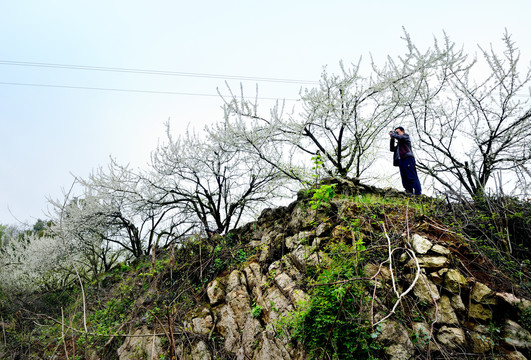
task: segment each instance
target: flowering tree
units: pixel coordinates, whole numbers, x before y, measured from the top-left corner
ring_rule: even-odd
[[[97,257],[107,269],[112,263],[116,253],[123,250],[135,257],[149,254],[153,246],[157,245],[161,237],[165,237],[167,241],[173,241],[181,236],[177,224],[184,224],[184,220],[170,208],[165,208],[158,205],[154,196],[153,189],[141,174],[133,172],[128,166],[121,166],[113,159],[105,171],[102,167],[93,173],[86,179],[77,179],[83,187],[84,192],[81,197],[72,199],[68,198],[62,201],[52,201],[55,211],[53,233],[78,244],[86,254],[92,254],[95,263]],[[175,231],[172,235],[168,234],[169,227]]]
[[[254,161],[244,152],[234,150],[231,145],[211,137],[201,138],[196,134],[189,132],[175,140],[171,137],[169,125],[167,126],[168,142],[158,147],[152,156],[152,167],[154,174],[150,185],[157,190],[157,204],[166,207],[178,207],[183,213],[195,218],[205,227],[222,233],[237,226],[248,213],[266,205],[280,196],[282,187],[274,185],[280,173],[272,166]]]
[[[531,68],[527,68],[522,76],[519,71],[519,50],[506,32],[503,38],[505,49],[501,55],[491,50],[480,49],[485,63],[470,59],[462,50],[455,50],[455,44],[446,37],[440,46],[436,40],[432,49],[422,55],[408,38],[408,43],[421,64],[429,53],[437,58],[437,66],[423,69],[407,79],[409,86],[394,89],[401,94],[404,107],[416,131],[422,153],[418,162],[419,169],[432,177],[447,190],[458,195],[463,192],[473,197],[482,196],[487,186],[492,183],[496,175],[507,174],[520,184],[519,188],[526,191],[530,172],[531,148],[528,144],[531,136],[531,106],[528,95],[521,93],[529,88],[531,77]],[[481,66],[485,66],[487,70],[477,70]],[[499,182],[497,186],[501,189],[503,184]]]
[[[374,144],[384,129],[403,114],[397,96],[391,90],[392,86],[409,77],[416,70],[409,67],[399,68],[384,67],[379,69],[374,66],[367,77],[362,76],[359,63],[347,69],[341,63],[341,75],[331,75],[324,71],[318,87],[301,91],[301,111],[297,114],[284,114],[284,107],[277,104],[267,117],[259,114],[257,103],[231,94],[231,98],[225,101],[225,122],[223,126],[231,135],[223,135],[232,141],[235,146],[277,167],[286,176],[302,182],[308,179],[309,160],[317,161],[322,170],[327,176],[360,178],[370,165],[376,153]],[[213,137],[223,132],[216,129],[212,133]],[[303,162],[305,166],[295,165]]]

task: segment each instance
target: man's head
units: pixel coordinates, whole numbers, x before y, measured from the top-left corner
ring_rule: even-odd
[[[403,127],[400,126],[395,128],[395,132],[399,134],[400,135],[404,135],[405,132]]]

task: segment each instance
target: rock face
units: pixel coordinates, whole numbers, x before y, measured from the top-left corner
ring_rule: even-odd
[[[307,359],[308,355],[300,344],[295,344],[275,331],[275,323],[280,319],[288,316],[309,296],[304,287],[305,269],[319,265],[327,256],[322,246],[331,239],[354,242],[355,236],[352,231],[340,226],[332,226],[312,209],[292,206],[280,212],[280,219],[269,209],[257,220],[251,244],[257,249],[255,257],[210,282],[207,288],[208,303],[182,324],[175,324],[198,336],[180,344],[176,353],[178,359],[216,359],[216,355],[208,345],[213,333],[221,337],[223,352],[236,359],[273,360],[281,359],[290,360]],[[402,308],[414,313],[407,322],[398,316],[391,316],[377,327],[377,339],[383,346],[382,355],[393,360],[424,358],[427,351],[445,354],[441,358],[463,358],[460,354],[475,354],[472,358],[480,358],[494,349],[494,334],[488,327],[496,320],[500,325],[502,345],[511,356],[531,356],[531,335],[519,323],[518,315],[530,308],[531,302],[508,293],[497,293],[478,280],[471,277],[465,278],[446,243],[416,233],[405,243],[415,255],[394,264],[392,269],[387,264],[368,263],[363,269],[376,296],[390,298],[375,303],[373,311],[381,317],[390,313],[397,296],[411,286],[411,290],[402,300]],[[151,352],[146,351],[151,347],[155,356],[159,354],[159,342],[147,337],[143,343],[127,340],[119,351],[120,359],[135,359],[134,349],[144,348],[142,355],[151,360]],[[346,205],[335,204],[338,213],[343,214],[353,210]]]
[[[161,338],[154,336],[150,336],[151,331],[144,327],[136,330],[133,336],[127,338],[117,352],[120,359],[142,360],[143,359],[157,359],[164,354],[161,344]]]

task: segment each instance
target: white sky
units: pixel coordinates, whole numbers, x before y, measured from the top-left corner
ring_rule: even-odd
[[[200,127],[206,122],[221,120],[221,98],[214,96],[206,96],[77,89],[67,87],[83,87],[215,95],[217,87],[224,88],[223,78],[121,73],[116,72],[13,65],[7,62],[44,63],[248,77],[275,78],[317,81],[324,65],[334,72],[340,60],[348,64],[372,53],[377,59],[406,52],[401,38],[403,25],[420,47],[429,46],[434,35],[440,37],[443,30],[457,43],[476,53],[476,43],[486,47],[491,43],[501,49],[500,39],[506,27],[528,63],[530,58],[531,4],[530,0],[480,1],[471,0],[425,1],[336,1],[250,1],[155,1],[115,0],[111,1],[1,0],[0,5],[0,122],[2,133],[0,144],[0,224],[14,224],[19,220],[34,223],[37,218],[43,218],[47,206],[46,197],[60,198],[62,188],[68,188],[72,182],[72,174],[85,178],[95,167],[107,165],[110,155],[135,167],[145,165],[159,138],[164,139],[164,122],[170,118],[173,129],[183,129],[189,124]],[[297,99],[299,88],[312,85],[260,81],[260,97]],[[243,81],[244,86],[251,95],[258,81]],[[238,88],[240,80],[230,79],[231,87]],[[18,85],[14,83],[62,86],[54,87]]]

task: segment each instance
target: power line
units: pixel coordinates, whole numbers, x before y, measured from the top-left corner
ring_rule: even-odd
[[[64,69],[94,71],[114,72],[119,73],[128,73],[154,75],[192,77],[203,78],[226,79],[248,81],[270,82],[300,84],[309,84],[314,85],[318,84],[318,81],[301,80],[281,78],[261,77],[216,74],[202,73],[196,73],[169,71],[115,67],[105,67],[63,64],[31,62],[0,60],[0,65],[19,66]]]
[[[213,97],[219,97],[219,94],[190,93],[184,92],[161,91],[153,90],[123,89],[117,88],[90,87],[82,86],[73,86],[67,85],[47,84],[29,83],[9,82],[0,82],[0,85],[18,86],[39,87],[59,88],[68,89],[90,90],[123,92],[138,93],[158,94],[177,95],[194,96]],[[277,100],[294,101],[298,101],[298,99],[284,99],[265,97],[257,97],[260,100]],[[246,98],[251,98],[255,99],[256,97],[245,97]]]

